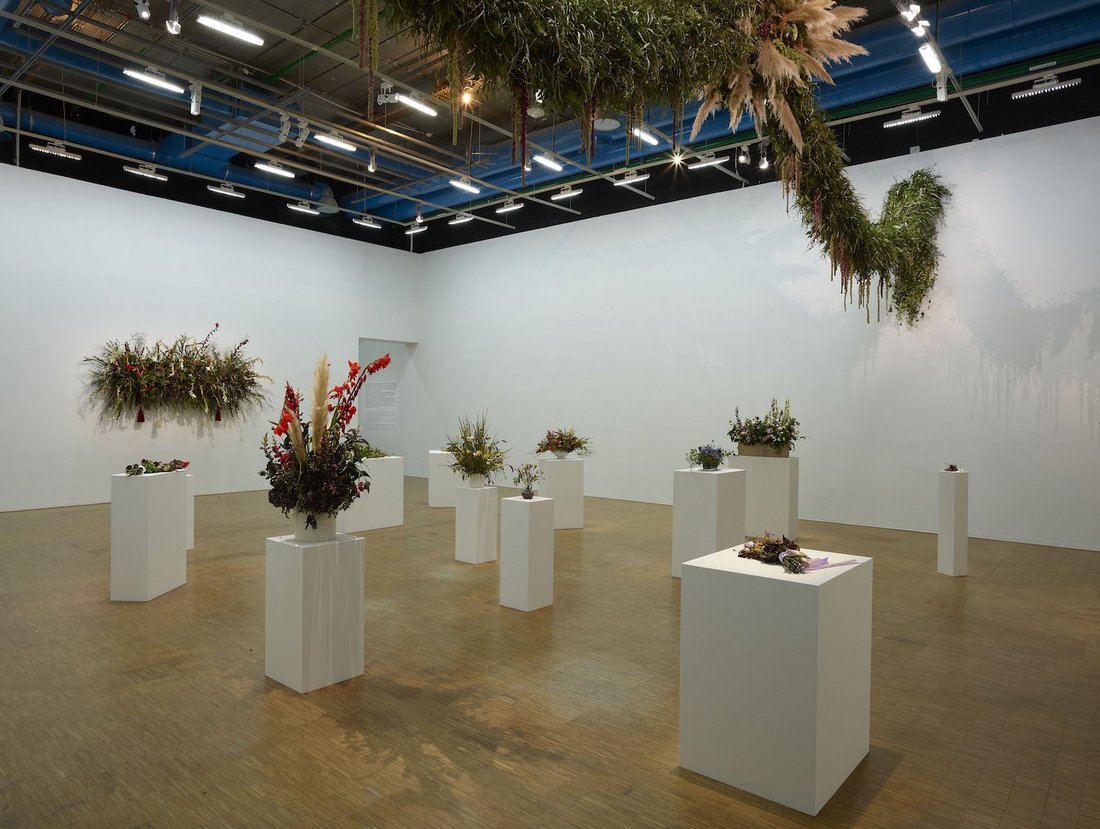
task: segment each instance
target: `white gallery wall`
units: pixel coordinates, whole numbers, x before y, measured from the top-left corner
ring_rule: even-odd
[[[317,357],[327,352],[336,375],[346,371],[346,360],[358,359],[360,336],[413,341],[419,336],[419,294],[409,254],[302,230],[0,164],[0,221],[4,242],[0,256],[0,343],[3,347],[0,376],[7,430],[0,477],[0,511],[108,501],[109,475],[144,457],[161,460],[177,457],[191,460],[199,493],[263,489],[259,441],[282,401],[282,383],[289,379],[308,393]],[[228,349],[247,336],[246,354],[263,358],[262,373],[271,376],[270,405],[245,422],[131,421],[101,424],[82,398],[88,367],[80,361],[110,339],[123,339],[135,332],[169,341],[182,332],[200,338],[217,322],[222,325],[216,341]]]
[[[586,494],[670,504],[673,472],[689,447],[711,440],[723,441],[736,405],[745,414],[762,414],[773,397],[789,397],[807,438],[795,450],[800,459],[802,518],[927,531],[935,530],[937,471],[951,461],[970,471],[971,535],[1100,550],[1100,246],[1093,195],[1100,186],[1100,121],[1090,120],[851,168],[852,179],[875,215],[888,186],[914,169],[934,165],[955,193],[941,237],[943,263],[929,314],[915,329],[865,322],[864,311],[842,309],[839,291],[774,184],[666,204],[424,255],[422,339],[416,350],[419,432],[408,444],[436,448],[460,416],[487,409],[492,427],[513,446],[512,462],[524,461],[544,429],[568,424],[596,441],[586,469]],[[409,471],[424,475],[419,457]]]

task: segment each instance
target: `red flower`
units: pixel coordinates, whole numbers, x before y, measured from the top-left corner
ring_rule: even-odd
[[[358,374],[360,370],[360,365],[358,362],[348,361],[349,369],[349,381],[354,379]]]
[[[387,367],[391,361],[391,356],[387,353],[384,357],[379,358],[368,365],[366,370],[368,374],[373,374]]]

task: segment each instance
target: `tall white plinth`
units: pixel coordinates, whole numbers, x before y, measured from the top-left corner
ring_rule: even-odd
[[[289,536],[267,538],[265,570],[265,674],[301,694],[364,674],[364,538],[338,534],[334,540],[319,542],[299,542]]]
[[[370,479],[370,489],[355,500],[349,508],[337,514],[336,530],[341,533],[351,533],[403,525],[404,487],[404,458],[399,455],[368,459],[365,463]]]
[[[498,520],[500,499],[497,487],[488,486],[479,488],[461,487],[456,488],[455,538],[455,558],[460,562],[478,564],[497,560],[498,549]]]
[[[731,467],[744,469],[747,473],[746,490],[746,535],[756,536],[768,532],[794,539],[798,536],[798,457],[783,458],[737,455],[726,461]]]
[[[187,494],[186,492],[187,506],[186,533],[187,531],[186,546],[187,550],[193,550],[195,545],[194,536],[195,494],[194,474],[186,474]]]
[[[499,573],[500,581],[500,605],[524,611],[531,611],[553,604],[554,502],[549,498],[537,496],[531,499],[516,497],[501,499],[501,543]]]
[[[872,561],[868,558],[805,550],[813,557],[828,556],[831,561],[856,560],[857,564],[798,575],[787,574],[779,567],[737,557],[737,547],[683,563],[681,593],[680,726],[680,766],[811,815],[815,816],[869,751]]]
[[[429,450],[428,501],[429,507],[456,507],[456,489],[461,479],[459,475],[449,467],[455,461],[452,453],[439,450]]]
[[[584,462],[582,458],[552,458],[539,461],[543,477],[539,485],[539,494],[554,501],[554,529],[584,528]]]
[[[743,543],[745,538],[746,472],[742,469],[721,469],[710,471],[699,469],[683,469],[674,471],[672,556],[671,571],[673,577],[680,578],[682,562],[702,556]]]
[[[130,476],[115,473],[111,479],[111,522],[110,597],[112,601],[148,601],[186,583],[187,563],[187,475],[181,471]]]
[[[966,576],[968,564],[968,471],[949,472],[944,470],[939,472],[939,522],[937,568],[939,573],[951,576]]]

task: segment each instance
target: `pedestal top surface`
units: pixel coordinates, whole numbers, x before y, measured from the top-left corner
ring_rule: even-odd
[[[445,450],[429,450],[429,454],[436,454],[451,455],[451,453]]]
[[[693,473],[701,473],[712,474],[738,472],[744,472],[745,470],[738,468],[722,467],[709,470],[698,467],[692,467],[694,468],[679,469],[675,470],[676,472]]]
[[[968,474],[968,471],[962,468],[955,470],[948,470],[944,469],[940,470],[940,474],[960,475],[964,475]]]
[[[187,470],[181,469],[168,472],[148,473],[143,473],[140,475],[129,475],[126,473],[114,473],[110,476],[113,478],[135,478],[133,479],[160,477],[160,476],[177,474],[179,472],[184,472]],[[193,477],[193,473],[187,473],[186,477]]]
[[[555,499],[548,497],[538,496],[528,499],[522,498],[522,496],[514,496],[501,499],[504,501],[512,501],[527,502],[531,503],[552,501]]]
[[[580,457],[569,457],[559,458],[551,456],[549,457],[543,457],[539,458],[540,462],[566,462],[583,463],[584,458]]]
[[[856,565],[873,560],[869,557],[843,554],[802,548],[802,552],[813,558],[827,557],[830,563],[853,561],[851,566],[834,567],[798,574],[787,573],[781,565],[766,564],[752,559],[739,558],[738,554],[743,545],[734,547],[691,560],[683,563],[682,567],[693,567],[813,586],[819,586],[852,570]]]
[[[297,546],[303,548],[307,548],[335,542],[360,541],[365,543],[365,539],[358,536],[349,534],[337,533],[333,538],[325,541],[305,541],[295,540],[293,534],[271,537],[266,540]]]

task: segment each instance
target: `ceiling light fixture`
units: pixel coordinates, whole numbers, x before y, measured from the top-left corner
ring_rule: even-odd
[[[612,184],[615,186],[625,186],[640,183],[650,178],[651,173],[639,173],[636,171],[631,171],[624,175],[623,178],[613,180]]]
[[[911,22],[917,18],[921,11],[921,7],[917,4],[909,4],[907,9],[899,10],[900,14],[907,22]]]
[[[921,19],[910,25],[910,30],[918,37],[924,37],[927,33],[931,23],[927,20]]]
[[[356,152],[356,147],[337,134],[316,133],[313,137],[316,141],[350,153]]]
[[[280,112],[280,126],[278,142],[280,145],[288,140],[291,127],[291,120],[289,115],[284,112]]]
[[[123,74],[150,85],[180,94],[186,93],[185,88],[177,83],[168,80],[164,74],[156,71],[151,68],[147,68],[143,71],[131,68],[124,68]]]
[[[1016,100],[1046,93],[1065,89],[1081,85],[1081,78],[1072,78],[1061,82],[1055,74],[1049,74],[1035,81],[1030,88],[1016,91],[1011,94],[1011,99]]]
[[[151,12],[149,0],[134,0],[135,11],[140,19],[147,22],[151,17]]]
[[[420,205],[418,204],[415,211],[415,223],[420,224],[424,222],[423,217],[422,217]]]
[[[766,154],[766,149],[762,146],[760,160],[758,166],[759,170],[764,171],[768,170],[770,165],[769,159]]]
[[[315,208],[308,202],[303,200],[296,203],[287,203],[287,207],[295,211],[305,213],[311,215],[319,215],[320,211]]]
[[[928,69],[933,74],[937,74],[942,70],[943,65],[935,47],[932,42],[926,42],[918,50]]]
[[[381,229],[382,226],[370,217],[368,216],[361,217],[352,218],[353,223],[359,226],[374,229]]]
[[[671,160],[674,165],[680,165],[683,161],[684,156],[682,151],[676,149],[671,156]]]
[[[495,213],[500,214],[504,214],[524,208],[524,202],[516,202],[511,199],[505,201],[502,205],[495,210]]]
[[[419,111],[425,114],[433,117],[437,115],[437,111],[433,108],[422,102],[416,98],[402,93],[397,93],[394,97],[396,101]]]
[[[456,188],[476,195],[480,194],[481,190],[470,182],[469,178],[464,176],[457,179],[450,179],[449,183]]]
[[[167,176],[158,172],[153,164],[146,163],[142,163],[137,166],[127,165],[123,166],[124,171],[140,176],[164,182],[168,180]]]
[[[405,231],[405,235],[413,235],[427,230],[427,225],[419,224],[414,226],[410,227]]]
[[[231,184],[225,183],[218,185],[207,185],[207,189],[211,192],[219,195],[241,199],[245,198],[245,194],[236,190]]]
[[[372,149],[370,153],[369,159],[367,167],[368,172],[373,173],[377,172],[377,158],[376,151]]]
[[[197,22],[222,33],[251,44],[258,46],[264,45],[264,40],[256,34],[243,28],[232,18],[227,15],[219,18],[204,14],[200,14],[197,18]]]
[[[82,160],[82,155],[75,152],[69,151],[63,143],[51,141],[46,144],[41,144],[33,143],[28,145],[31,150],[71,160],[78,161]]]
[[[947,101],[948,94],[947,85],[947,71],[942,71],[936,75],[936,95],[938,103],[943,103]]]
[[[900,117],[894,120],[888,121],[883,123],[883,128],[892,128],[920,122],[935,118],[940,115],[940,110],[933,110],[923,113],[920,107],[911,107],[902,111]]]
[[[254,168],[275,175],[286,178],[295,178],[295,173],[283,167],[276,161],[258,161],[254,163]]]
[[[190,109],[191,116],[198,116],[201,114],[202,94],[202,87],[198,82],[189,84],[191,94]]]
[[[729,159],[729,155],[717,156],[712,152],[703,154],[694,162],[687,165],[687,169],[692,170],[713,166],[727,162]]]
[[[473,215],[469,213],[460,213],[448,222],[449,225],[458,225],[468,223],[474,219]]]
[[[545,167],[556,172],[561,172],[563,169],[562,165],[555,160],[542,154],[537,154],[532,157],[532,161],[536,162]]]
[[[299,118],[297,122],[297,134],[294,143],[297,149],[302,149],[310,134],[308,122],[305,119]]]
[[[172,35],[179,35],[181,32],[181,24],[179,12],[179,8],[180,0],[169,0],[168,5],[168,11],[165,24],[167,32]]]
[[[583,188],[574,188],[570,185],[566,185],[558,192],[550,195],[550,200],[555,201],[559,201],[572,198],[583,193]]]
[[[635,136],[645,143],[655,146],[659,143],[659,139],[647,131],[635,126],[632,131],[633,135]]]
[[[749,164],[751,160],[749,153],[749,149],[748,145],[743,145],[740,150],[737,160],[738,163],[744,165]]]

